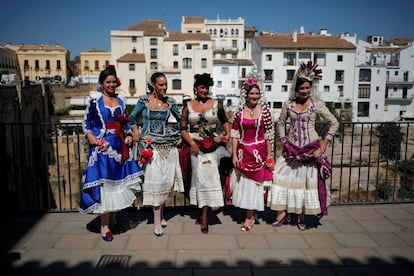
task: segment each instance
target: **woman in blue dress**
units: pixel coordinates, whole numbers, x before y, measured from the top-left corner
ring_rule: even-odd
[[[125,99],[114,92],[119,83],[114,66],[110,66],[100,73],[99,84],[103,89],[102,93],[93,93],[88,102],[83,123],[83,130],[89,144],[86,168],[84,172],[80,204],[80,212],[100,214],[101,224],[101,234],[104,241],[112,241],[113,237],[110,227],[117,225],[115,212],[130,206],[136,198],[133,189],[140,189],[140,177],[143,173],[133,158],[132,153],[126,143],[132,143],[131,133],[128,129],[128,119],[125,115]]]
[[[143,194],[143,205],[153,206],[154,224],[153,232],[155,236],[159,237],[163,235],[163,228],[167,228],[167,223],[163,215],[164,205],[171,191],[180,192],[184,191],[182,175],[179,163],[179,156],[177,145],[180,141],[181,137],[178,129],[173,128],[168,125],[168,121],[171,114],[175,117],[176,121],[180,123],[181,117],[176,101],[171,97],[166,96],[168,86],[165,74],[158,72],[151,75],[151,84],[148,85],[151,94],[140,96],[133,110],[129,115],[131,122],[130,122],[133,133],[133,141],[139,143],[140,153],[140,157],[138,161],[144,170],[144,182],[142,186]],[[141,117],[143,123],[141,132],[139,132],[136,120],[137,115]]]

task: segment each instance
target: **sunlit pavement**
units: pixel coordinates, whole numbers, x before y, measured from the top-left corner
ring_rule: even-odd
[[[276,228],[271,226],[275,216],[274,212],[270,210],[260,213],[254,227],[248,232],[240,231],[241,223],[244,219],[245,211],[228,206],[215,212],[211,212],[209,218],[209,234],[200,233],[200,226],[194,223],[199,211],[191,207],[181,208],[167,208],[166,217],[168,224],[162,237],[157,237],[153,234],[152,209],[129,209],[119,213],[118,219],[122,226],[112,242],[105,242],[99,235],[99,220],[97,216],[80,214],[76,212],[14,215],[2,226],[3,250],[6,254],[2,260],[10,275],[91,275],[255,275],[414,275],[414,203],[397,204],[330,206],[328,215],[319,221],[314,217],[307,217],[307,222],[312,225],[305,231],[300,231],[296,226],[296,218],[292,215],[290,223]]]

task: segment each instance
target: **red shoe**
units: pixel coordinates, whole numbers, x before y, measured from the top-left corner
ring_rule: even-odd
[[[249,226],[247,226],[243,224],[240,229],[240,231],[244,231],[245,232],[249,231],[253,228],[254,224],[254,222]]]
[[[208,220],[206,217],[205,219],[201,218],[199,219],[201,232],[204,234],[207,234],[209,231]]]
[[[285,221],[289,220],[288,219],[288,215],[287,213],[279,220],[278,220],[273,223],[272,224],[273,227],[279,227],[283,225]]]
[[[109,231],[107,232],[104,234],[105,233],[101,233],[102,237],[103,240],[107,242],[111,242],[113,239],[113,237],[112,232]]]

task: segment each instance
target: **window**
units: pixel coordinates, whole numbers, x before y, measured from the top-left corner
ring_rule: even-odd
[[[311,60],[311,53],[307,52],[300,52],[299,55],[299,61],[298,59],[299,64],[303,62],[303,63],[307,64],[306,63]]]
[[[376,92],[379,92],[379,88],[380,87],[376,86]]]
[[[281,90],[283,92],[287,92],[288,90],[288,86],[286,85],[282,85]]]
[[[236,82],[235,81],[231,81],[231,88],[235,88],[236,84]]]
[[[339,102],[335,102],[334,104],[335,108],[338,108],[336,109],[341,108],[341,103]]]
[[[157,49],[153,48],[150,50],[150,53],[151,59],[156,59],[157,57]]]
[[[207,59],[206,58],[202,58],[201,61],[201,68],[207,68]]]
[[[57,60],[56,67],[57,70],[61,70],[61,61],[59,60]]]
[[[343,90],[344,86],[342,85],[338,85],[338,92],[343,92]]]
[[[150,65],[151,70],[157,70],[158,69],[158,65],[157,62],[151,62]]]
[[[371,70],[369,69],[360,69],[359,74],[359,81],[363,81],[370,82],[371,80]]]
[[[132,44],[133,43],[137,42],[137,37],[136,36],[132,36],[131,39]]]
[[[100,69],[99,66],[99,60],[95,60],[94,63],[95,66],[94,67],[95,70],[99,70]]]
[[[192,59],[190,58],[184,58],[182,64],[183,62],[183,69],[191,69],[192,67]]]
[[[175,90],[180,90],[181,88],[181,80],[179,79],[173,79],[172,82],[172,89]]]
[[[40,70],[39,60],[35,60],[35,69],[36,71]]]
[[[178,61],[174,61],[173,63],[173,67],[174,69],[178,69],[179,66]]]
[[[85,71],[89,71],[89,62],[90,61],[86,60],[84,62],[84,69]]]
[[[285,65],[295,65],[296,53],[285,53],[284,55]]]
[[[136,93],[135,80],[136,79],[129,79],[129,89],[128,87],[129,92],[132,96]]]
[[[135,89],[135,79],[129,79],[129,89]]]
[[[203,44],[202,48],[204,49],[202,50],[208,50],[208,45],[207,44]]]
[[[270,92],[271,90],[271,85],[265,85],[265,91]]]
[[[326,53],[314,53],[314,63],[316,63],[320,66],[325,66],[326,64]]]
[[[294,76],[295,74],[295,70],[286,70],[287,75],[286,77],[286,81],[290,81],[289,82],[293,81]]]
[[[340,62],[344,61],[343,60],[343,56],[342,55],[338,55],[337,57],[337,61]]]
[[[28,70],[29,68],[29,61],[28,60],[24,60],[24,70]]]
[[[191,50],[192,48],[192,44],[186,44],[186,48],[187,50]]]
[[[232,48],[237,48],[238,46],[237,40],[232,40]]]
[[[330,86],[329,85],[325,85],[323,89],[324,89],[324,92],[329,92],[330,90]]]
[[[266,57],[266,61],[272,61],[272,55],[271,54],[267,54]]]
[[[157,45],[157,38],[150,38],[150,45]]]
[[[344,71],[342,70],[336,70],[335,73],[335,82],[344,82]]]
[[[51,69],[50,64],[50,60],[46,60],[45,70],[46,68],[46,70],[50,70]]]
[[[403,99],[407,99],[408,91],[406,87],[404,88],[403,89],[403,93],[402,97]]]
[[[370,85],[368,84],[359,84],[358,91],[358,98],[370,98]]]
[[[109,66],[110,62],[109,64],[109,60],[106,60],[105,63],[105,68]]]
[[[241,77],[244,78],[246,77],[246,68],[242,68],[241,73]]]
[[[369,102],[359,102],[358,105],[358,117],[368,117],[369,115]]]
[[[173,54],[174,56],[178,55],[179,51],[178,44],[174,44],[173,47]]]
[[[135,64],[129,64],[129,71],[135,71]]]
[[[274,108],[280,108],[278,109],[282,108],[283,103],[281,102],[275,102],[274,104]]]
[[[221,69],[221,73],[224,74],[228,74],[229,72],[229,67],[222,67]]]
[[[217,88],[222,88],[222,81],[217,81]]]
[[[267,81],[273,81],[273,70],[264,70],[264,74],[265,76],[264,80]]]

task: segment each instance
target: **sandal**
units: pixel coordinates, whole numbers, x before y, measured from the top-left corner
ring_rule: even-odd
[[[285,222],[286,221],[288,221],[289,216],[287,212],[286,211],[284,215],[281,219],[277,220],[273,223],[272,222],[272,227],[278,227],[282,226]]]
[[[306,225],[304,217],[302,218],[298,217],[297,228],[301,231],[305,231],[307,229],[307,225]]]
[[[205,218],[204,219],[200,217],[199,222],[201,231],[203,234],[207,234],[209,231],[208,220],[209,219]]]

